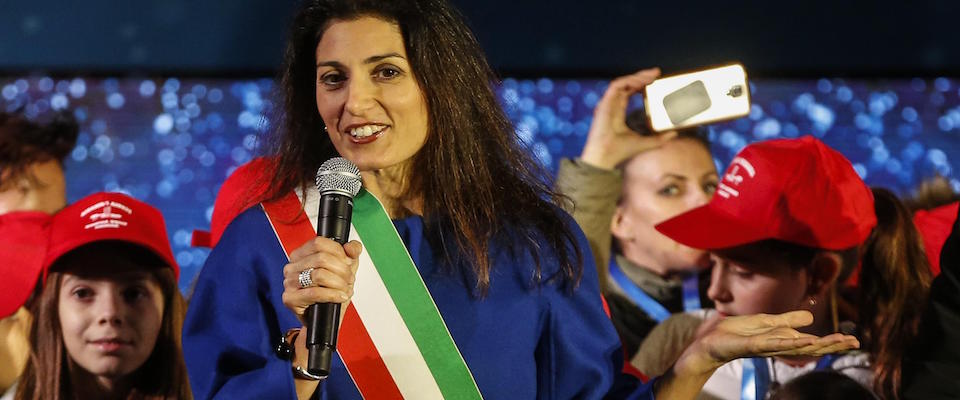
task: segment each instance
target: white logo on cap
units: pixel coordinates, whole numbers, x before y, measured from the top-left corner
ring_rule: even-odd
[[[80,217],[83,218],[89,216],[91,222],[85,225],[83,229],[93,229],[118,228],[127,226],[127,222],[123,220],[125,216],[123,213],[127,215],[132,215],[132,210],[128,207],[121,203],[113,201],[101,201],[87,208],[81,212]]]
[[[740,170],[743,169],[748,177],[752,178],[756,175],[756,171],[750,162],[740,157],[736,157],[732,160],[730,170],[724,175],[724,179],[718,185],[717,190],[717,194],[724,198],[737,197],[741,194],[735,189],[730,185],[739,186],[744,180],[744,176],[740,174]],[[731,185],[726,184],[725,182],[729,183]]]

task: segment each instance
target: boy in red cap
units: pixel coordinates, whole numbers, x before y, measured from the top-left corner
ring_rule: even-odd
[[[37,231],[37,223],[65,206],[66,200],[63,161],[75,145],[78,133],[78,126],[69,113],[57,113],[46,121],[32,121],[17,113],[0,112],[0,214],[5,215],[0,225],[2,245],[0,249],[0,276],[4,277],[0,285],[0,351],[0,395],[8,390],[17,379],[29,355],[26,337],[31,317],[24,305],[35,287],[39,274],[42,257],[36,257],[34,253],[47,243],[39,243],[38,239],[46,237]],[[25,212],[26,214],[6,217],[6,214]]]
[[[68,394],[81,398],[190,398],[180,343],[180,335],[185,305],[176,287],[179,270],[172,254],[162,216],[158,210],[147,204],[120,193],[97,193],[84,198],[54,215],[49,228],[49,242],[43,262],[43,287],[33,308],[35,319],[32,326],[31,349],[32,356],[19,383],[16,399],[53,398]]]
[[[905,347],[915,334],[931,278],[923,248],[906,207],[889,191],[867,187],[844,156],[813,137],[765,141],[747,146],[732,161],[709,204],[680,215],[657,226],[657,230],[685,245],[712,251],[714,264],[709,294],[720,316],[783,312],[805,308],[813,313],[816,321],[805,332],[820,335],[838,331],[837,288],[857,265],[862,263],[858,316],[848,316],[857,323],[865,355],[850,354],[812,358],[779,358],[736,360],[719,369],[704,387],[704,391],[723,399],[740,399],[743,393],[752,393],[758,400],[781,383],[814,369],[836,369],[860,381],[885,398],[895,398],[900,388],[900,363]]]

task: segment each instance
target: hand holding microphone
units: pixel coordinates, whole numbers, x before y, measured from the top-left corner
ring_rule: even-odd
[[[346,303],[353,294],[353,282],[361,249],[360,242],[352,241],[342,246],[331,239],[318,236],[292,252],[289,263],[284,267],[284,291],[282,298],[285,305],[306,325],[304,314],[309,306],[318,303]],[[312,285],[301,288],[299,280],[301,273],[310,269]]]
[[[305,369],[309,374],[324,377],[329,374],[333,353],[336,349],[337,332],[339,325],[341,304],[347,302],[352,293],[361,247],[359,242],[346,243],[349,234],[354,196],[358,193],[361,185],[358,168],[345,159],[337,157],[324,162],[317,174],[317,185],[320,192],[319,214],[317,224],[317,238],[305,244],[290,254],[290,263],[284,267],[284,292],[282,297],[285,305],[297,314],[306,328],[296,339],[294,365]]]

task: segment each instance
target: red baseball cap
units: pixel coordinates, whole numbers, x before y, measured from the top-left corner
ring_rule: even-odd
[[[954,202],[947,205],[942,206],[929,210],[919,210],[914,213],[913,221],[915,225],[922,237],[926,253],[931,266],[931,270],[934,277],[940,274],[940,254],[943,247],[952,230],[960,209],[960,203]]]
[[[201,230],[194,230],[191,242],[191,246],[212,248],[216,245],[226,228],[234,218],[251,206],[257,203],[257,199],[267,191],[269,183],[265,179],[271,176],[275,166],[275,159],[271,158],[258,157],[238,167],[222,184],[215,201],[211,221],[211,228],[209,232]]]
[[[90,195],[68,206],[55,214],[50,227],[50,243],[44,262],[44,281],[52,264],[61,256],[82,246],[99,241],[116,240],[137,244],[153,252],[171,267],[178,278],[179,268],[173,256],[162,214],[154,207],[121,193],[110,193],[102,192]]]
[[[780,139],[754,143],[745,147],[731,162],[709,203],[670,219],[656,226],[660,232],[680,243],[695,248],[711,250],[737,246],[767,239],[774,239],[820,249],[841,250],[857,246],[865,241],[876,224],[873,195],[845,157],[813,137],[807,136],[797,139]]]
[[[43,261],[47,246],[48,231],[51,218],[49,214],[35,211],[10,212],[0,215],[0,262],[0,269],[2,277],[0,281],[0,319],[11,315],[26,302],[36,285],[43,267]]]

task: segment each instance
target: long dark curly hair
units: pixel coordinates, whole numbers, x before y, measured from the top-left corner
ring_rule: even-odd
[[[462,256],[456,264],[476,280],[475,289],[485,295],[490,283],[491,241],[511,242],[510,247],[526,250],[538,261],[543,250],[554,252],[556,268],[545,274],[537,262],[534,280],[540,282],[547,274],[572,288],[582,277],[582,254],[571,226],[572,222],[558,206],[564,200],[560,194],[552,190],[548,175],[530,155],[497,101],[492,86],[496,79],[479,44],[459,13],[443,0],[320,0],[305,2],[295,17],[285,53],[281,81],[283,93],[283,111],[268,150],[278,163],[267,198],[278,198],[298,187],[306,190],[321,162],[338,154],[324,131],[324,124],[317,111],[315,98],[316,80],[315,52],[320,39],[331,22],[371,16],[399,26],[414,75],[426,99],[429,123],[426,143],[412,160],[406,196],[422,198],[425,227],[430,235],[443,241],[443,247],[456,246]]]

